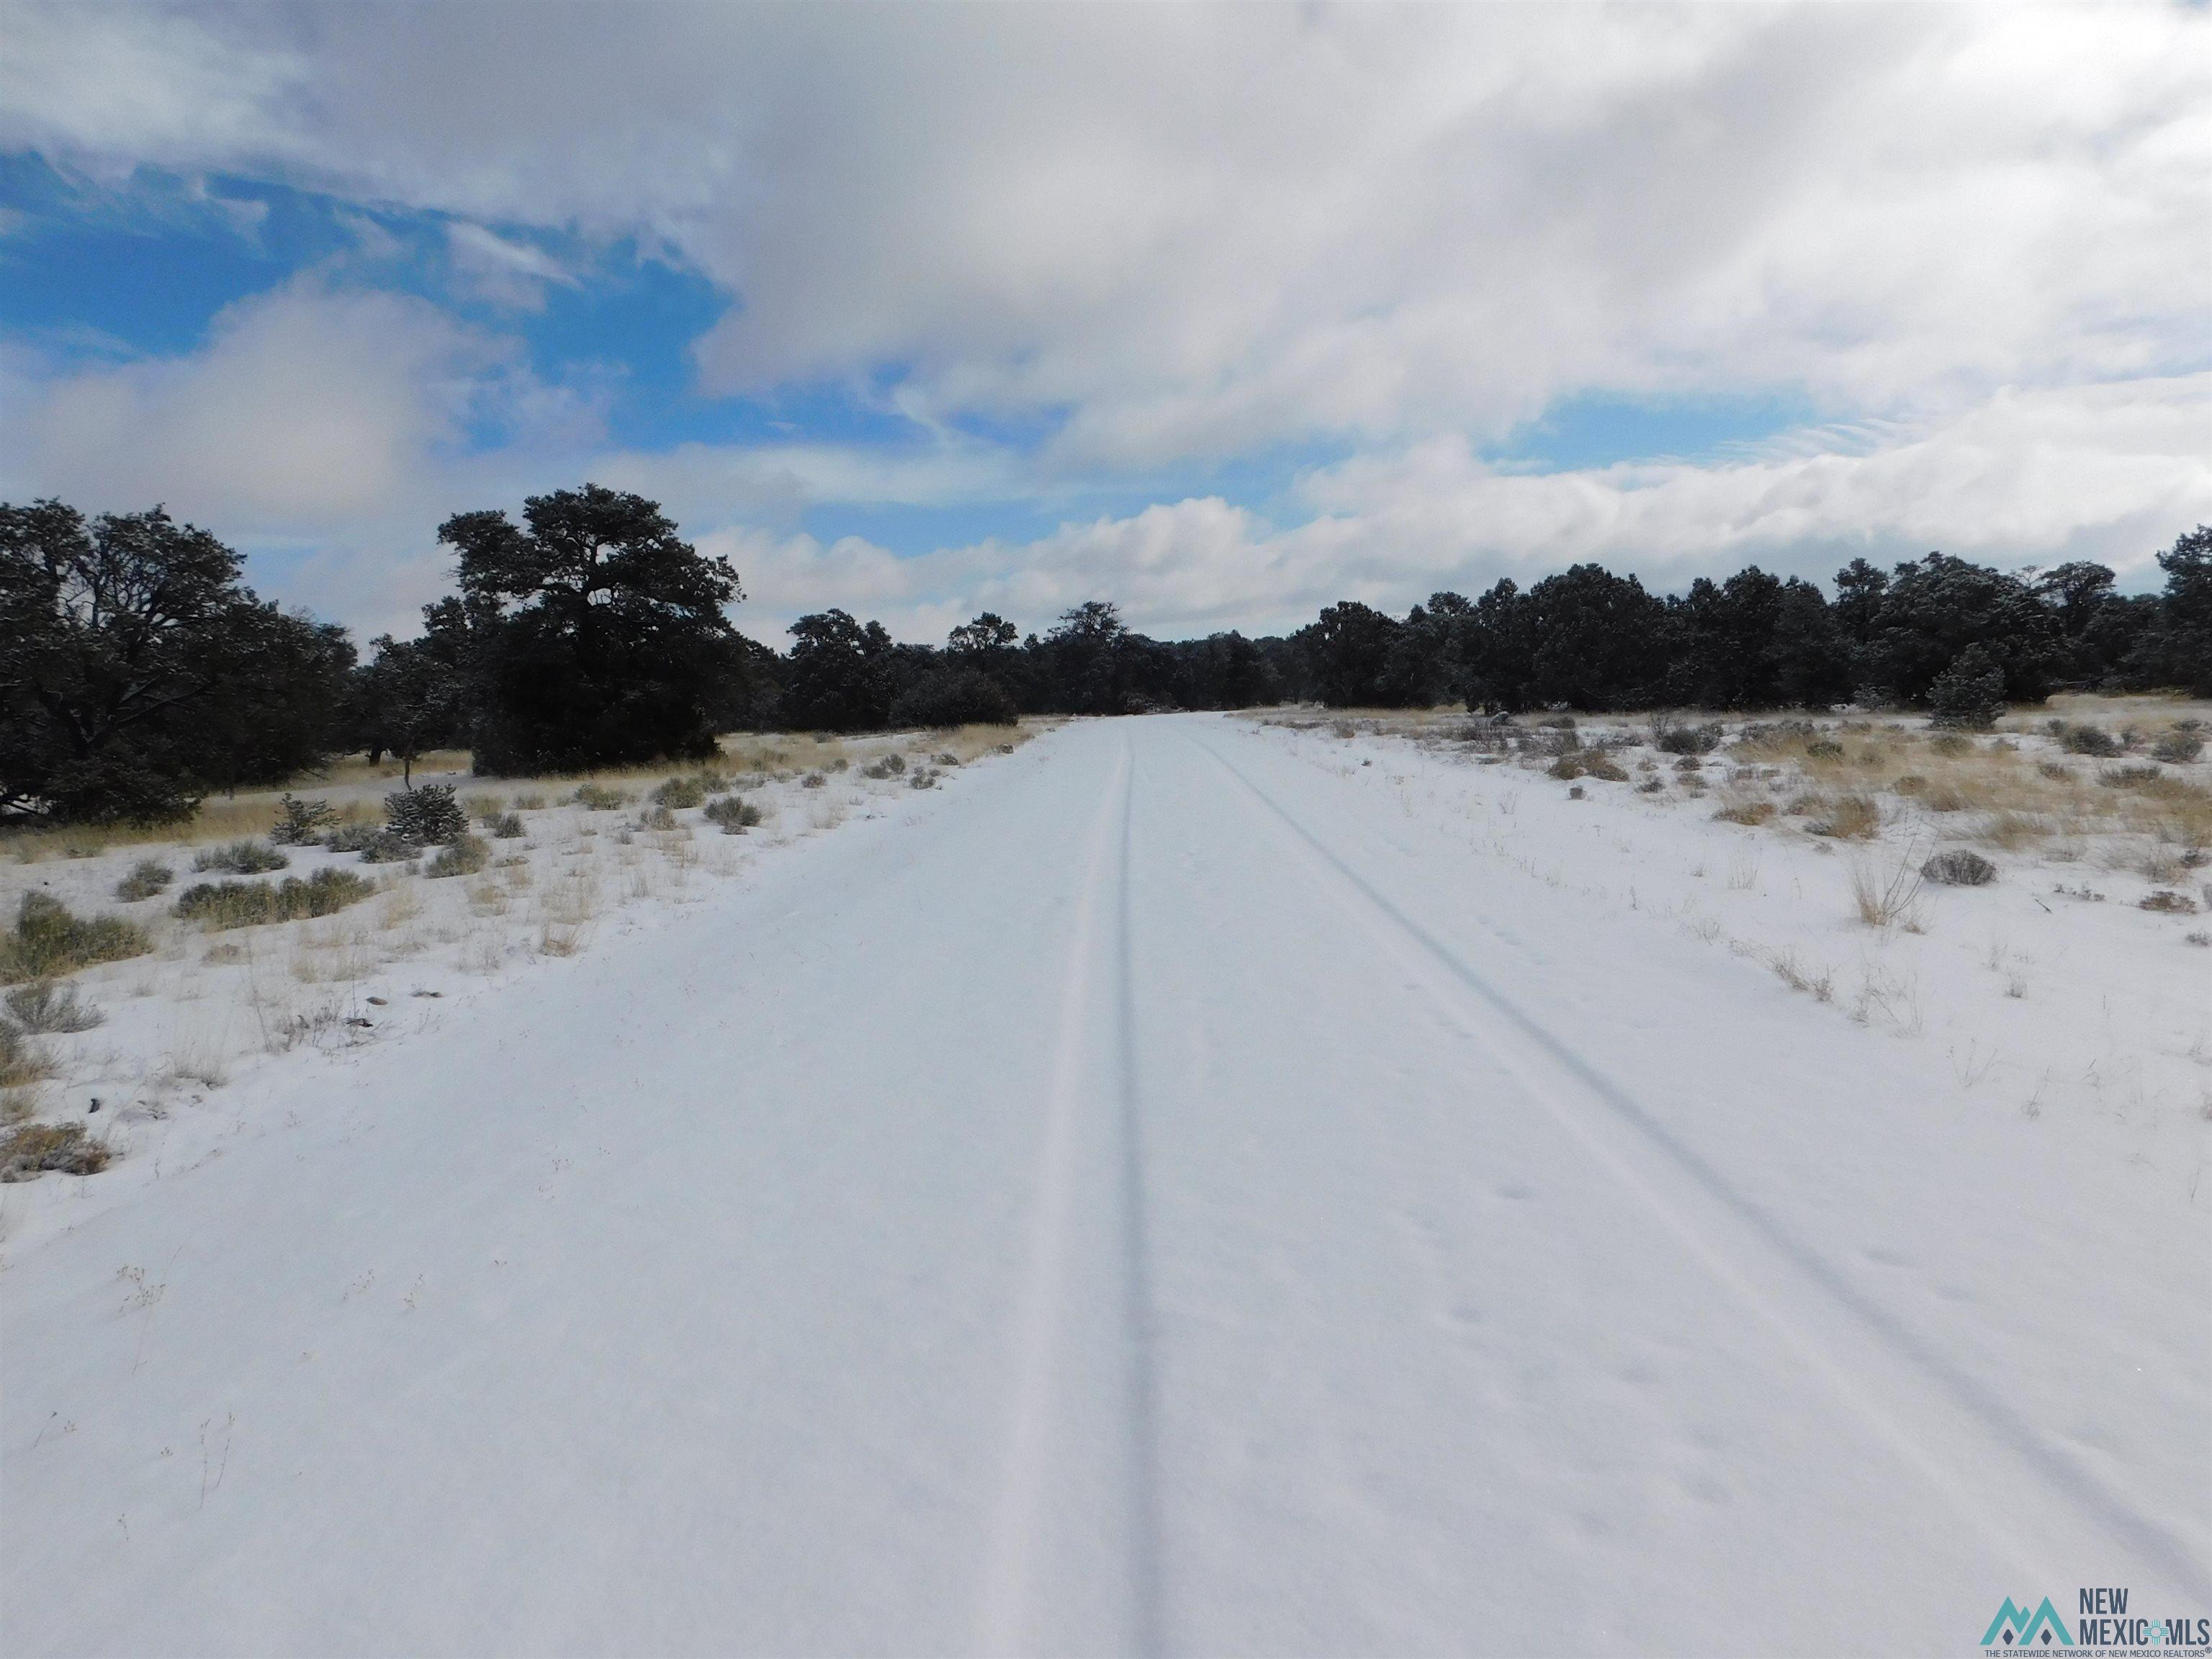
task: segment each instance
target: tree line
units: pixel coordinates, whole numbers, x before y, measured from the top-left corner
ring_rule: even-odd
[[[1981,713],[2067,689],[2174,689],[2212,696],[2212,529],[2199,526],[2160,555],[2161,593],[2118,595],[2111,570],[2083,561],[2014,574],[1936,553],[1881,571],[1861,558],[1838,573],[1834,593],[1753,568],[1666,596],[1595,564],[1581,564],[1522,589],[1504,580],[1474,599],[1442,592],[1401,618],[1346,599],[1291,635],[1157,641],[1128,629],[1109,601],[1078,605],[1040,635],[987,611],[933,647],[896,642],[880,623],[833,609],[799,618],[781,653],[737,633],[727,616],[743,590],[727,562],[700,553],[654,501],[591,484],[528,499],[519,524],[498,508],[454,515],[438,532],[455,556],[458,591],[426,607],[418,638],[374,637],[363,657],[343,629],[260,599],[245,583],[239,554],[161,509],[91,518],[56,501],[0,506],[0,818],[155,823],[188,816],[210,792],[283,782],[346,752],[411,763],[431,750],[466,747],[479,775],[526,775],[711,756],[718,731],[782,728],[837,732],[1010,721],[1024,714],[1104,714],[1316,702],[1336,707],[1464,705],[1485,711],[1898,706]]]

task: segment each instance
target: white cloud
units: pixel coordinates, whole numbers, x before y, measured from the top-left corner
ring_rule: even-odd
[[[483,226],[466,221],[452,221],[447,225],[449,257],[466,287],[478,297],[497,305],[526,312],[543,309],[547,285],[579,286],[579,279],[550,255],[532,245],[501,236]]]
[[[2202,347],[2202,253],[2212,222],[2201,180],[2212,155],[2212,18],[2188,9],[1165,9],[1142,12],[938,8],[872,15],[866,30],[830,9],[356,6],[258,15],[63,9],[10,41],[9,98],[58,75],[68,96],[33,95],[9,125],[68,154],[283,168],[353,191],[501,221],[638,233],[675,246],[743,298],[700,348],[710,384],[746,389],[905,365],[915,406],[940,411],[1065,411],[1067,465],[1149,463],[1334,433],[1382,442],[1443,428],[1491,433],[1573,390],[1797,385],[1851,412],[1961,408],[1999,387],[2172,369]]]
[[[2009,562],[2091,554],[2140,575],[2152,549],[2211,512],[2203,248],[2212,241],[2212,15],[2197,8],[912,8],[854,15],[833,8],[350,7],[201,10],[12,6],[0,75],[0,138],[111,176],[137,163],[288,178],[366,202],[447,212],[455,269],[500,303],[527,307],[569,276],[528,234],[631,236],[706,270],[734,300],[696,351],[708,387],[757,391],[834,380],[881,386],[931,437],[899,451],[816,441],[607,453],[587,395],[531,380],[494,341],[413,301],[295,286],[229,313],[201,353],[10,387],[9,472],[104,505],[167,495],[242,536],[321,532],[328,592],[397,604],[441,514],[592,475],[653,493],[741,554],[757,623],[842,602],[926,637],[985,605],[1040,624],[1064,604],[1111,593],[1146,628],[1284,625],[1346,593],[1390,605],[1597,556],[1666,586],[1747,559],[1825,574],[1838,556],[1945,550]],[[916,558],[785,533],[813,504],[1037,501],[1195,459],[1248,457],[1310,442],[1351,453],[1304,480],[1281,525],[1206,496]],[[1730,462],[1515,476],[1482,465],[1483,445],[1568,394],[1795,397],[1827,420]],[[964,415],[1042,422],[1054,435],[1036,456],[958,435]],[[489,454],[454,456],[447,440],[489,412],[508,434]],[[380,587],[374,562],[404,543],[406,580]]]
[[[55,495],[89,512],[139,510],[158,501],[252,554],[253,579],[279,596],[371,629],[404,625],[445,581],[445,558],[434,549],[435,525],[457,507],[503,502],[511,489],[570,481],[569,461],[594,453],[603,433],[589,401],[538,380],[520,362],[512,343],[466,326],[428,302],[406,295],[333,289],[310,274],[218,313],[199,349],[172,356],[63,367],[30,352],[11,352],[0,387],[0,491],[11,500]],[[483,428],[505,434],[507,446],[488,456],[469,454],[465,439]]]
[[[1770,455],[1728,464],[1624,466],[1540,475],[1502,473],[1481,463],[1462,438],[1440,438],[1312,473],[1299,489],[1312,518],[1279,529],[1218,498],[1194,499],[1080,525],[1018,546],[986,543],[904,560],[854,539],[825,548],[811,538],[728,531],[715,539],[737,562],[754,597],[744,625],[770,639],[797,613],[835,605],[883,618],[904,637],[930,640],[987,607],[1035,628],[1084,599],[1115,598],[1135,625],[1169,637],[1234,626],[1262,632],[1296,627],[1342,597],[1401,611],[1442,587],[1474,594],[1505,575],[1525,583],[1579,560],[1598,560],[1663,591],[1750,563],[1824,580],[1852,556],[1888,562],[1935,550],[2008,565],[2087,556],[2111,563],[2130,585],[2155,584],[2153,555],[2187,526],[2212,520],[2212,374],[2088,393],[2003,393],[1941,428],[1892,430],[1851,454],[1777,443]]]
[[[499,348],[422,301],[386,294],[336,293],[304,279],[220,313],[203,349],[187,355],[92,368],[9,389],[10,471],[27,473],[38,488],[88,505],[139,507],[156,499],[215,523],[324,527],[384,510],[411,491],[410,477],[433,447],[455,436],[482,377],[499,367]]]
[[[125,172],[141,159],[186,167],[217,165],[248,155],[270,156],[288,149],[303,113],[293,105],[314,71],[311,61],[267,39],[251,42],[224,35],[206,20],[148,8],[21,5],[8,12],[4,132],[9,143],[62,149],[77,161]]]

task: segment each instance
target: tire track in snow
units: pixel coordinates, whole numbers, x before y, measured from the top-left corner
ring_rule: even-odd
[[[1849,1281],[1656,1118],[1403,911],[1210,744],[1192,738],[1300,847],[1350,915],[1386,951],[1408,964],[1462,1030],[1490,1051],[1579,1145],[1629,1189],[1709,1273],[1790,1347],[1845,1406],[1903,1457],[1961,1516],[2024,1568],[2061,1575],[2090,1559],[2051,1516],[2052,1499],[2192,1599],[2212,1595],[2212,1581],[2188,1546],[2048,1443],[2042,1433],[1984,1382],[1960,1369]],[[1928,1442],[1963,1443],[2002,1454],[2009,1491],[1993,1491],[1989,1457],[1942,1456]],[[1941,1433],[1917,1432],[1888,1401],[1903,1399],[1939,1416]],[[1829,1330],[1816,1334],[1784,1311],[1785,1304],[1827,1311]],[[1595,1104],[1596,1114],[1574,1109],[1575,1096]]]
[[[1050,1079],[1012,1358],[1013,1376],[999,1491],[984,1556],[979,1645],[985,1653],[1012,1656],[1036,1650],[1039,1582],[1048,1566],[1039,1546],[1063,1517],[1054,1512],[1056,1451],[1107,1452],[1121,1479],[1126,1583],[1121,1601],[1128,1649],[1142,1655],[1158,1651],[1158,1565],[1147,1259],[1134,1063],[1128,884],[1133,808],[1133,757],[1125,740],[1089,838],[1056,1021]],[[1080,1276],[1089,1206],[1103,1201],[1113,1206],[1112,1267],[1121,1304],[1104,1310],[1121,1335],[1121,1374],[1108,1381],[1121,1397],[1119,1448],[1055,1447],[1056,1431],[1065,1434],[1063,1377],[1076,1342],[1073,1284]],[[1100,1122],[1096,1077],[1109,1066],[1117,1076],[1112,1121]],[[1111,955],[1103,933],[1114,930]]]
[[[1121,1157],[1120,1203],[1127,1362],[1127,1402],[1132,1649],[1142,1659],[1163,1652],[1163,1577],[1157,1461],[1158,1443],[1154,1333],[1152,1315],[1152,1279],[1144,1166],[1142,1113],[1136,1049],[1131,871],[1134,793],[1133,766],[1125,744],[1125,763],[1132,767],[1122,793],[1118,889],[1116,991],[1118,1127]]]

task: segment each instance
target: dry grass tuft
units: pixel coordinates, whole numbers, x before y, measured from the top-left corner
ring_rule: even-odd
[[[94,1029],[103,1023],[106,1016],[97,1006],[79,1002],[76,987],[40,979],[8,991],[5,1000],[9,1012],[23,1030],[34,1034],[74,1034]]]
[[[1882,822],[1879,805],[1872,798],[1859,794],[1849,794],[1836,799],[1814,815],[1814,821],[1808,826],[1814,834],[1837,839],[1870,840],[1877,836]]]
[[[427,864],[424,872],[426,878],[447,878],[478,873],[486,867],[489,861],[490,849],[488,842],[476,836],[464,834],[459,839],[440,848]]]
[[[276,884],[258,882],[227,882],[197,884],[185,890],[176,902],[175,913],[180,919],[199,921],[220,930],[328,915],[370,896],[376,890],[371,883],[349,871],[327,866],[303,879],[291,877]]]
[[[90,1137],[80,1124],[48,1125],[23,1124],[0,1136],[0,1182],[13,1182],[33,1179],[43,1173],[55,1172],[82,1176],[95,1173],[110,1163],[112,1152],[106,1143]]]
[[[29,1042],[25,1032],[10,1022],[0,1019],[0,1091],[18,1091],[55,1073],[51,1059],[40,1046]]]
[[[119,880],[115,890],[115,896],[119,902],[131,902],[158,896],[171,885],[174,878],[174,872],[169,865],[147,858],[137,862],[127,874]]]
[[[1825,1003],[1832,1000],[1832,975],[1828,970],[1808,969],[1802,965],[1794,951],[1784,951],[1769,955],[1766,964],[1791,990],[1812,995],[1819,1001]]]
[[[153,946],[144,928],[116,915],[78,919],[60,902],[46,894],[34,892],[23,895],[14,931],[0,937],[0,984],[56,976],[100,963],[145,955]]]
[[[307,930],[290,963],[293,978],[303,983],[351,983],[364,980],[376,969],[378,959],[364,928],[358,922]]]
[[[1858,921],[1868,926],[1886,929],[1893,927],[1916,927],[1918,919],[1924,878],[1909,852],[1884,872],[1869,855],[1854,858],[1847,866],[1850,892]]]
[[[2054,833],[2053,826],[2045,819],[2026,812],[2008,811],[1994,813],[1978,832],[1975,838],[1984,844],[2014,851],[2045,840]]]
[[[1735,795],[1726,799],[1713,815],[1717,820],[1754,827],[1766,823],[1777,816],[1778,809],[1774,802],[1767,799]]]

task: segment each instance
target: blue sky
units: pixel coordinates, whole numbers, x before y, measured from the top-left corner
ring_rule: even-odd
[[[487,297],[454,264],[451,215],[349,203],[325,193],[218,173],[191,179],[144,167],[112,183],[72,177],[33,151],[0,157],[0,205],[15,217],[0,252],[0,307],[12,343],[36,350],[55,373],[137,358],[187,356],[204,347],[216,315],[307,272],[418,296],[512,338],[538,380],[580,389],[592,399],[610,445],[661,453],[685,444],[736,445],[809,441],[896,450],[928,443],[931,433],[894,406],[901,366],[886,363],[860,385],[830,380],[781,387],[763,397],[717,393],[702,387],[692,344],[742,298],[669,252],[647,253],[630,237],[603,244],[523,225],[483,227],[558,266],[564,279],[536,283],[527,306]],[[1069,478],[1033,495],[936,505],[894,501],[812,504],[793,525],[825,540],[860,535],[902,555],[992,538],[1026,541],[1073,516],[1133,514],[1164,495],[1216,494],[1259,509],[1278,508],[1298,472],[1344,458],[1348,445],[1307,442],[1188,467],[1148,467],[1121,477]],[[1512,471],[1540,472],[1662,459],[1709,460],[1813,422],[1818,413],[1807,398],[1774,393],[1652,398],[1583,392],[1564,398],[1483,445],[1484,456]],[[1050,410],[1027,420],[950,419],[955,430],[1020,453],[1033,453],[1051,433]],[[468,430],[460,447],[478,454],[495,452],[507,434],[495,422]]]
[[[590,476],[646,490],[749,574],[745,626],[770,637],[798,611],[842,603],[923,638],[987,603],[1037,624],[1064,602],[1113,596],[1159,632],[1285,625],[1336,596],[1390,605],[1597,557],[1666,588],[1750,562],[1823,576],[1841,556],[1947,550],[2014,564],[2099,556],[2139,585],[2156,546],[2212,508],[2201,247],[2209,225],[2188,150],[2207,105],[2202,15],[2142,10],[2089,33],[2066,19],[1712,13],[1655,56],[1647,19],[1417,11],[1141,15],[882,14],[879,40],[807,15],[576,7],[526,15],[367,5],[334,9],[18,9],[0,70],[0,307],[8,490],[118,508],[162,498],[245,548],[270,591],[363,626],[392,626],[441,586],[439,519]],[[589,110],[549,112],[533,87],[602,81]]]

